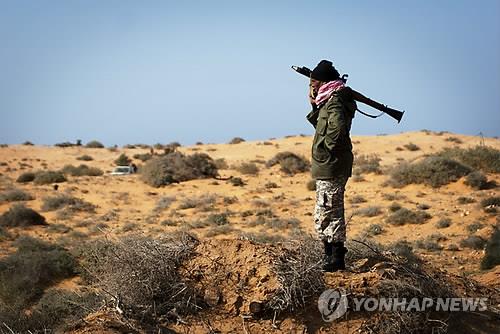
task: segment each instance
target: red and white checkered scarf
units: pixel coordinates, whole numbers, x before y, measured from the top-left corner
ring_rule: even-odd
[[[319,88],[318,93],[315,99],[316,105],[319,106],[330,98],[333,93],[334,92],[346,86],[342,80],[335,80],[327,83],[323,85]]]

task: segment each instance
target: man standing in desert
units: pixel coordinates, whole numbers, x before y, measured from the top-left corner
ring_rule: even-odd
[[[324,269],[327,273],[345,269],[345,255],[347,251],[344,245],[346,238],[346,227],[344,213],[344,193],[347,180],[352,174],[353,156],[350,135],[351,124],[356,108],[352,90],[345,85],[338,72],[330,61],[323,60],[311,71],[309,99],[313,109],[307,116],[308,121],[316,128],[312,146],[312,176],[316,181],[316,200],[314,212],[315,229],[324,245],[325,258]]]

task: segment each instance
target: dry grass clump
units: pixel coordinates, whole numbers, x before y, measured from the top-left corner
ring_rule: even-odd
[[[23,204],[15,204],[10,207],[8,211],[4,212],[0,217],[0,225],[10,227],[21,227],[36,225],[47,225],[45,218],[33,209],[25,207]]]
[[[164,235],[154,238],[136,235],[129,236],[116,241],[100,240],[87,244],[82,250],[82,265],[85,271],[85,278],[107,293],[103,295],[128,317],[141,320],[141,323],[156,323],[178,317],[185,314],[194,312],[202,308],[197,293],[190,283],[181,277],[179,270],[185,261],[191,257],[198,242],[193,236],[186,233]]]
[[[67,165],[64,166],[61,170],[62,173],[71,175],[72,176],[99,176],[103,175],[103,171],[98,168],[94,167],[90,167],[84,164],[80,164],[79,166]]]
[[[457,147],[451,148],[447,148],[437,154],[438,156],[449,159],[453,159],[466,165],[473,169],[482,171],[488,173],[500,173],[500,150],[485,145],[465,149]]]
[[[458,244],[462,247],[469,248],[479,250],[483,249],[486,243],[486,239],[485,241],[481,236],[471,235],[466,238],[461,240]]]
[[[467,204],[474,203],[475,201],[475,199],[469,197],[461,196],[457,198],[457,199],[458,204]]]
[[[449,227],[452,223],[452,222],[450,218],[442,218],[436,222],[435,226],[438,228],[445,228]]]
[[[407,150],[411,151],[415,151],[420,150],[420,146],[419,148],[416,144],[412,143],[408,143],[410,144],[405,144],[404,146]]]
[[[189,197],[180,202],[178,209],[185,209],[196,208],[203,209],[208,207],[212,207],[215,203],[217,199],[217,196],[213,194],[202,194],[204,195],[196,196]]]
[[[58,210],[62,208],[67,208],[74,212],[78,211],[83,212],[87,212],[94,213],[96,206],[90,203],[78,198],[67,195],[61,194],[59,195],[50,197],[46,197],[43,199],[42,208],[41,206],[42,211],[53,211]]]
[[[135,159],[140,160],[144,162],[150,160],[153,156],[149,153],[145,153],[143,154],[134,154],[133,157]]]
[[[147,161],[140,171],[142,180],[147,184],[156,187],[185,181],[195,179],[211,178],[218,175],[218,169],[211,157],[204,153],[197,153],[187,156],[179,152],[173,152]]]
[[[247,175],[257,175],[259,172],[259,168],[255,163],[249,162],[245,162],[235,168],[241,173]]]
[[[279,242],[284,242],[286,239],[283,235],[279,234],[278,235],[274,234],[270,234],[266,232],[243,232],[239,234],[240,239],[244,240],[248,240],[258,244],[275,244]]]
[[[439,234],[433,234],[425,238],[418,240],[414,243],[417,248],[424,249],[430,251],[439,251],[443,249],[443,248],[439,243],[439,241],[446,240],[446,239],[443,235]]]
[[[382,171],[380,167],[380,163],[381,159],[375,154],[370,155],[366,155],[362,154],[355,157],[353,169],[353,175],[360,175],[369,173],[382,174]]]
[[[456,181],[460,178],[470,173],[472,169],[454,160],[436,156],[430,156],[418,162],[410,164],[406,163],[401,164],[393,168],[390,177],[389,184],[395,187],[400,187],[414,183],[421,183],[429,185],[433,187],[438,187]]]
[[[238,186],[242,187],[246,185],[246,183],[239,177],[231,177],[227,182],[233,185],[234,186]]]
[[[84,154],[84,155],[77,157],[76,160],[85,161],[92,161],[93,159],[90,155]]]
[[[497,210],[500,205],[500,196],[490,196],[492,197],[488,197],[481,200],[480,205],[483,208],[485,212],[490,213],[496,214]]]
[[[48,184],[65,182],[67,180],[66,179],[63,173],[58,171],[40,171],[35,173],[34,183],[38,185],[43,185]]]
[[[431,218],[431,215],[423,211],[414,211],[401,207],[396,210],[390,215],[386,218],[386,222],[392,225],[398,226],[408,224],[421,224]]]
[[[0,193],[0,203],[8,202],[25,201],[29,201],[34,199],[34,197],[30,194],[20,189],[10,189]]]
[[[464,183],[475,189],[480,190],[487,189],[490,187],[490,183],[485,175],[479,171],[474,171],[467,175]]]
[[[384,231],[383,227],[379,224],[370,224],[364,231],[367,236],[374,236],[382,234]]]
[[[481,269],[485,270],[486,269],[490,269],[495,266],[500,264],[500,228],[497,226],[494,231],[490,238],[487,242],[485,250],[485,254],[481,262]]]
[[[354,211],[354,214],[357,215],[367,217],[373,217],[382,214],[382,211],[380,207],[378,206],[369,206],[367,207],[358,209]]]
[[[162,196],[157,202],[154,209],[152,210],[155,212],[160,212],[165,210],[170,207],[173,202],[176,201],[176,197],[174,196]]]
[[[285,151],[287,152],[281,152],[277,154],[271,159],[266,163],[266,167],[271,167],[277,164],[281,165],[280,166],[280,170],[285,173],[291,175],[308,171],[310,167],[310,162],[303,157],[291,152]]]
[[[324,275],[322,271],[322,250],[318,241],[309,237],[304,237],[286,244],[284,248],[279,250],[273,250],[272,256],[273,260],[273,264],[272,269],[276,276],[279,283],[279,288],[267,302],[265,306],[268,309],[275,312],[290,311],[296,311],[304,308],[308,300],[324,289]]]

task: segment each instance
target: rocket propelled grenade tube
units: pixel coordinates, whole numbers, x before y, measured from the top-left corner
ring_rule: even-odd
[[[399,123],[403,117],[404,111],[396,110],[380,104],[372,100],[371,100],[356,92],[355,93],[360,97],[354,100],[367,104],[372,107],[385,113],[396,120]],[[310,78],[312,71],[308,68],[304,66],[301,67],[297,66],[291,66],[292,69],[298,73]],[[344,74],[341,79],[346,84],[348,75]],[[362,112],[358,109],[358,111],[365,115],[369,117],[375,118],[379,116],[370,115]]]

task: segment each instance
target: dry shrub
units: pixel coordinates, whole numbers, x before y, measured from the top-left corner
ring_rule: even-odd
[[[497,226],[494,231],[487,243],[485,250],[485,254],[481,262],[481,269],[490,269],[495,266],[500,264],[500,228]]]
[[[243,163],[236,168],[240,173],[247,175],[256,175],[259,173],[259,169],[257,165],[256,164],[251,162],[247,163]]]
[[[429,214],[423,211],[414,211],[404,208],[400,208],[395,211],[389,216],[387,217],[386,222],[392,225],[400,226],[406,224],[421,224],[432,217]]]
[[[133,158],[136,159],[140,160],[144,162],[150,160],[152,157],[153,156],[149,153],[145,153],[143,154],[137,154],[133,155]]]
[[[93,140],[89,142],[85,145],[85,147],[90,148],[104,148],[104,145],[100,142],[96,140]]]
[[[140,172],[142,179],[145,183],[155,187],[181,182],[194,179],[212,178],[218,175],[218,169],[211,157],[204,153],[197,153],[187,156],[179,152],[174,152],[150,160],[142,167]]]
[[[404,146],[407,150],[412,151],[416,151],[421,149],[417,146],[417,145],[413,143],[408,143],[410,144],[405,144]]]
[[[4,213],[0,216],[0,225],[4,226],[13,227],[23,226],[42,225],[47,225],[45,218],[37,212],[32,209],[28,208],[21,204],[14,204],[9,210]]]
[[[367,207],[358,209],[354,211],[354,214],[357,215],[367,217],[373,217],[382,214],[382,211],[380,207],[378,206],[369,206]]]
[[[38,185],[43,185],[48,184],[65,182],[67,180],[66,179],[63,173],[58,171],[42,171],[35,173],[35,176],[34,183]]]
[[[465,149],[457,147],[451,148],[447,148],[436,155],[444,158],[457,160],[473,169],[484,171],[482,172],[500,173],[500,150],[483,145]]]
[[[246,183],[239,177],[231,177],[227,182],[233,185],[234,186],[241,186],[241,187],[246,185]]]
[[[204,194],[202,195],[189,197],[183,200],[180,204],[178,208],[181,209],[187,209],[194,208],[205,209],[205,208],[213,206],[215,203],[217,198],[216,195],[212,194]]]
[[[10,189],[12,190],[7,190],[1,193],[0,194],[0,203],[6,202],[25,201],[29,201],[34,199],[34,197],[28,193],[20,189]]]
[[[318,241],[309,237],[304,237],[296,241],[292,241],[286,244],[284,249],[275,249],[269,250],[273,259],[273,264],[272,269],[276,276],[279,283],[279,287],[273,296],[266,303],[266,308],[274,312],[291,311],[296,311],[304,308],[308,300],[319,292],[323,290],[325,285],[324,281],[322,267],[323,263],[322,256],[322,250]]]
[[[366,155],[362,154],[355,157],[353,169],[353,175],[360,175],[369,173],[382,174],[382,170],[380,168],[380,158],[374,154],[370,155]]]
[[[72,176],[99,176],[103,175],[103,171],[98,168],[94,167],[90,167],[84,164],[80,164],[79,166],[67,165],[64,166],[61,170],[62,173],[71,175]]]
[[[229,144],[238,144],[246,141],[243,138],[239,137],[234,137],[234,138],[230,140]]]
[[[389,184],[395,187],[400,187],[414,183],[421,183],[429,185],[433,187],[438,187],[455,181],[471,172],[470,168],[454,160],[435,156],[425,158],[421,161],[412,164],[404,163],[393,168],[390,177]]]
[[[31,172],[24,172],[26,173],[22,173],[16,180],[16,182],[21,183],[26,183],[34,181],[35,177],[35,173]]]
[[[479,171],[474,171],[467,175],[464,183],[475,189],[479,190],[486,189],[488,188],[489,184],[487,177],[482,173]]]
[[[53,211],[58,210],[62,208],[67,208],[74,212],[78,211],[83,212],[88,212],[92,213],[95,212],[95,205],[78,198],[71,196],[62,194],[55,196],[51,197],[47,197],[43,199],[42,207],[42,211]]]
[[[129,236],[116,241],[100,240],[87,244],[82,250],[82,265],[85,271],[85,278],[100,287],[123,312],[128,317],[140,319],[142,323],[148,322],[153,323],[168,319],[172,316],[181,315],[197,311],[200,307],[197,294],[188,281],[184,280],[178,272],[184,262],[191,257],[198,242],[194,237],[186,233],[176,233],[178,234],[162,235],[154,239],[137,235]]]
[[[461,240],[459,244],[462,247],[469,248],[477,250],[479,250],[483,249],[486,243],[486,239],[485,241],[481,236],[471,235],[466,238]]]
[[[435,226],[438,228],[445,228],[449,227],[452,223],[451,219],[449,218],[442,218],[438,221],[437,221]]]
[[[76,160],[85,161],[92,161],[93,159],[90,155],[84,154],[84,155],[77,157]]]
[[[124,153],[123,153],[114,161],[115,165],[120,166],[128,166],[131,162],[132,160]]]
[[[280,166],[280,170],[285,173],[291,175],[308,171],[310,167],[310,162],[303,157],[291,152],[281,152],[277,154],[271,159],[266,163],[266,167],[271,167],[277,164],[281,165]]]

